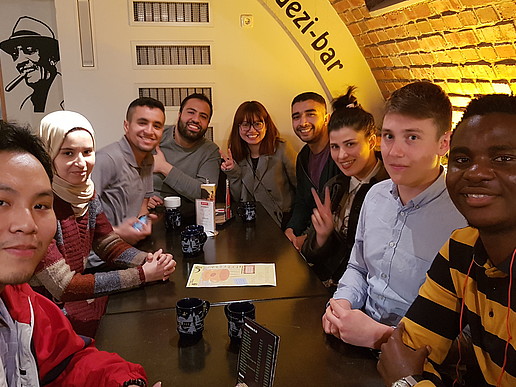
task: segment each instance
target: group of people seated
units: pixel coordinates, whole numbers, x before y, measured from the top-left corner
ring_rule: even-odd
[[[0,123],[0,210],[3,220],[0,237],[0,344],[0,384],[60,385],[79,380],[81,385],[147,385],[143,369],[112,354],[97,351],[91,342],[107,304],[107,295],[169,278],[176,264],[170,252],[143,252],[133,246],[152,233],[153,210],[170,194],[182,197],[182,212],[193,212],[195,199],[201,198],[201,183],[218,182],[220,170],[228,177],[233,201],[258,201],[333,295],[321,320],[324,331],[350,344],[380,350],[378,368],[386,384],[398,386],[459,384],[508,386],[516,383],[516,353],[512,335],[515,331],[513,271],[516,248],[516,96],[500,95],[481,96],[470,103],[452,136],[452,106],[444,90],[429,82],[414,82],[395,91],[386,102],[383,120],[379,131],[372,115],[361,107],[353,87],[332,102],[332,114],[328,114],[325,98],[310,91],[294,97],[291,106],[293,131],[305,145],[297,155],[275,125],[265,106],[257,101],[243,102],[236,111],[225,151],[205,137],[214,108],[209,98],[195,93],[182,100],[176,125],[166,127],[164,104],[152,98],[138,98],[129,105],[123,125],[125,133],[120,140],[97,151],[93,126],[83,115],[68,111],[54,111],[42,119],[37,136],[13,124]],[[440,160],[449,152],[447,169]]]

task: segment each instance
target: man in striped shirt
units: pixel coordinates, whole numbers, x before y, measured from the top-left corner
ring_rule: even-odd
[[[515,290],[516,218],[516,96],[500,95],[481,96],[470,103],[452,138],[447,183],[450,196],[455,205],[468,221],[470,227],[455,231],[437,256],[417,297],[399,326],[383,346],[378,368],[388,386],[424,386],[441,385],[441,379],[433,367],[444,361],[456,337],[465,327],[469,326],[474,354],[482,375],[470,379],[466,369],[465,386],[516,386],[516,294]],[[464,357],[465,348],[459,344],[459,353]],[[459,381],[463,375],[457,375]]]

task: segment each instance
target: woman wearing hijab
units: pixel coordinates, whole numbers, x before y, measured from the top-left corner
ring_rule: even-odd
[[[54,196],[53,206],[58,222],[57,232],[45,256],[38,266],[30,283],[39,292],[54,300],[68,317],[77,333],[88,336],[94,337],[100,319],[106,310],[107,294],[137,287],[149,282],[168,279],[175,268],[175,262],[170,254],[164,254],[159,250],[153,254],[143,252],[126,243],[114,232],[101,207],[100,200],[95,196],[94,186],[90,177],[95,161],[95,142],[93,128],[86,118],[77,113],[68,111],[58,111],[47,115],[41,121],[39,133],[45,144],[53,162],[54,175],[52,185]],[[84,275],[85,265],[91,249],[114,269],[112,271]]]

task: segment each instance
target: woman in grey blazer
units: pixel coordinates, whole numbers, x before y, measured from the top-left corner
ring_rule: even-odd
[[[222,155],[224,161],[221,165],[221,169],[226,173],[230,182],[231,193],[237,201],[259,201],[276,223],[283,229],[290,215],[295,194],[295,162],[296,154],[292,147],[284,140],[279,137],[279,133],[264,105],[256,101],[248,101],[241,104],[236,111],[228,143],[228,155]]]

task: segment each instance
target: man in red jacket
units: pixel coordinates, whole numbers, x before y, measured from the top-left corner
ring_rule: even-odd
[[[83,338],[77,335],[64,315],[50,300],[36,293],[26,284],[46,250],[55,233],[57,221],[52,208],[53,200],[51,185],[52,171],[51,162],[41,142],[27,130],[0,121],[0,342],[0,385],[15,386],[19,385],[38,386],[146,386],[146,376],[142,366],[127,362],[117,355],[96,350],[91,339]]]

